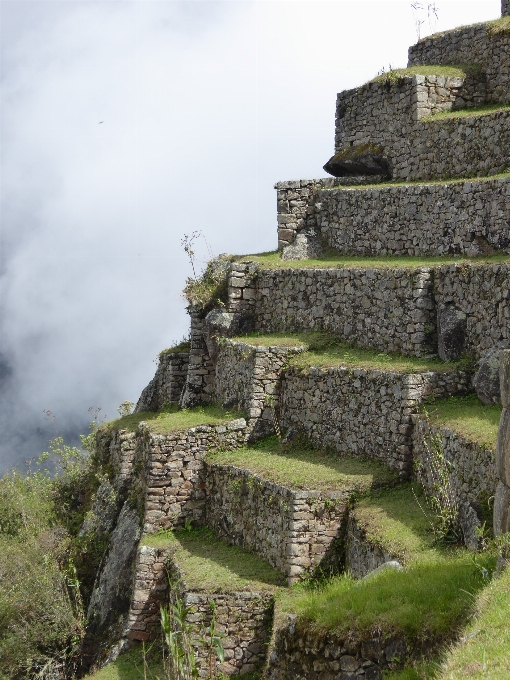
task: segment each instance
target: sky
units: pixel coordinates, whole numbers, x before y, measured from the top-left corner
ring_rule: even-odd
[[[333,153],[335,93],[362,84],[384,69],[406,66],[408,46],[417,41],[416,17],[423,35],[500,16],[500,0],[436,2],[437,18],[427,11],[427,1],[414,13],[408,1],[274,0],[50,0],[0,0],[0,473],[40,454],[57,433],[75,441],[77,433],[87,431],[91,407],[112,420],[121,401],[135,401],[155,372],[158,352],[187,336],[188,322],[181,290],[192,269],[181,244],[183,237],[198,231],[197,256],[199,267],[213,254],[261,252],[277,248],[275,181],[325,176],[322,166]]]

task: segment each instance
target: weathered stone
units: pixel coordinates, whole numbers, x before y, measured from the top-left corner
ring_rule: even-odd
[[[358,145],[342,149],[329,159],[323,168],[327,173],[335,177],[373,175],[390,176],[390,167],[388,159],[384,157],[382,148],[375,145],[367,144]]]
[[[158,366],[154,377],[142,392],[134,410],[135,413],[146,411],[158,411],[166,404],[173,404],[178,403],[185,382],[188,369],[189,359],[189,352],[163,352],[159,357]]]
[[[496,489],[494,504],[494,535],[497,537],[510,531],[510,488],[509,488],[501,482],[499,482]]]
[[[473,386],[479,398],[484,404],[501,403],[500,390],[500,362],[502,351],[501,349],[493,348],[483,353],[476,366],[476,372],[473,378]]]
[[[499,424],[496,451],[496,469],[497,475],[500,481],[510,488],[510,410],[504,408],[502,412]]]
[[[483,525],[480,508],[478,504],[473,502],[463,502],[459,506],[458,518],[462,533],[465,546],[470,550],[477,551],[480,549],[482,544],[481,531]]]
[[[503,350],[500,359],[500,395],[503,408],[510,409],[510,350]]]
[[[283,248],[282,256],[282,260],[300,260],[313,259],[318,257],[323,253],[323,248],[314,230],[309,230],[311,231],[298,233],[291,245],[289,245]]]
[[[466,324],[466,314],[452,305],[447,305],[443,304],[438,307],[437,318],[438,340],[438,351],[440,358],[444,361],[457,361],[461,356],[465,346]]]
[[[112,485],[110,481],[106,479],[102,482],[97,491],[91,509],[85,516],[83,524],[79,532],[78,536],[82,536],[88,534],[104,534],[110,532],[114,525],[118,515],[118,507],[119,495]]]

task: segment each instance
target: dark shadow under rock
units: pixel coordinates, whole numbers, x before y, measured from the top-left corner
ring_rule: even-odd
[[[324,170],[335,177],[356,176],[374,176],[381,175],[385,177],[390,177],[391,173],[389,160],[383,156],[383,148],[378,145],[370,144],[363,144],[358,146],[348,147],[341,150],[331,157],[323,167]]]

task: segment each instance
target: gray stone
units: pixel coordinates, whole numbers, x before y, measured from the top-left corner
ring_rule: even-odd
[[[510,410],[504,408],[501,415],[498,431],[498,436],[496,448],[496,468],[498,479],[510,488]]]
[[[390,165],[388,159],[382,155],[382,150],[370,144],[365,144],[357,147],[351,147],[343,149],[330,158],[322,168],[327,172],[335,177],[375,175],[390,176]]]
[[[147,411],[155,412],[161,409],[167,404],[178,403],[186,378],[189,361],[189,352],[165,352],[160,355],[157,369],[154,377],[142,392],[134,410],[135,413]]]
[[[447,304],[443,304],[438,307],[437,316],[438,340],[438,351],[440,358],[444,361],[457,361],[461,356],[465,346],[466,324],[466,314],[452,305]]]
[[[503,407],[509,409],[510,407],[510,350],[503,350],[500,359],[500,396]]]
[[[501,402],[500,393],[500,362],[502,351],[501,349],[493,348],[483,353],[476,366],[476,372],[473,378],[473,386],[480,400],[486,405]]]
[[[385,657],[388,662],[393,662],[402,663],[405,659],[407,655],[408,651],[407,646],[405,640],[395,640],[386,646],[385,651]]]
[[[494,535],[497,537],[510,531],[510,489],[501,482],[499,482],[496,489],[494,504]]]
[[[91,509],[85,516],[83,524],[79,532],[78,536],[82,536],[88,534],[100,534],[110,532],[117,518],[118,510],[118,494],[108,479],[102,482],[97,491]]]
[[[316,258],[324,251],[318,239],[314,230],[309,230],[311,231],[298,233],[292,244],[283,248],[282,255],[282,260],[303,260]]]
[[[206,316],[204,322],[204,339],[210,358],[214,363],[217,359],[219,345],[217,340],[222,337],[228,337],[236,332],[238,327],[238,314],[231,312],[224,311],[220,309],[213,309]]]
[[[510,0],[501,0],[501,15],[504,16],[510,16]]]
[[[458,518],[462,533],[465,546],[470,550],[477,551],[481,548],[481,531],[483,523],[481,519],[481,513],[478,504],[470,501],[459,504]]]
[[[403,568],[401,564],[396,560],[390,560],[385,562],[379,566],[368,573],[365,577],[365,579],[375,576],[383,571],[390,570],[402,570]]]

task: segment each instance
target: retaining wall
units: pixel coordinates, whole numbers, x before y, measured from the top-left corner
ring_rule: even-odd
[[[187,375],[189,362],[189,352],[183,352],[176,353],[172,352],[167,352],[160,355],[157,369],[154,377],[142,392],[134,410],[135,413],[146,411],[158,411],[163,408],[166,404],[175,404],[179,403],[180,398]]]
[[[481,67],[485,78],[487,93],[487,101],[496,102],[510,103],[510,33],[504,33],[490,34],[491,23],[482,23],[437,34],[423,39],[409,49],[409,56],[408,65],[413,66],[423,64],[476,64]],[[508,14],[508,0],[502,0],[502,14]]]
[[[137,436],[137,464],[143,472],[140,493],[145,499],[144,533],[155,533],[160,529],[183,525],[188,518],[199,523],[203,523],[205,497],[203,471],[203,457],[211,448],[222,446],[234,448],[246,444],[246,421],[238,418],[220,426],[200,426],[163,435],[152,433],[146,425],[140,424]]]
[[[437,427],[430,423],[425,416],[416,416],[413,434],[413,454],[416,478],[423,487],[427,495],[438,495],[434,485],[439,481],[434,476],[432,471],[431,458],[434,454],[434,445],[438,445],[444,458],[452,491],[458,504],[474,502],[485,503],[494,493],[497,481],[495,465],[495,451],[477,444],[466,439],[456,432],[444,427]]]
[[[373,637],[361,640],[313,629],[308,625],[288,616],[289,620],[286,625],[277,630],[265,675],[268,680],[322,680],[333,678],[340,680],[354,680],[359,677],[365,680],[382,680],[383,671],[401,668],[408,655],[407,645],[404,640]]]
[[[510,16],[510,0],[501,0],[501,10],[502,16]]]
[[[218,535],[257,554],[286,575],[290,584],[308,576],[335,547],[335,539],[341,538],[347,519],[348,500],[353,491],[317,491],[293,490],[268,481],[246,470],[231,466],[206,463],[205,484],[207,501],[206,508],[206,524]]]
[[[101,463],[110,465],[112,466],[115,479],[121,483],[131,480],[133,472],[133,464],[135,456],[136,442],[136,434],[127,430],[112,430],[106,426],[98,428],[95,436],[96,446],[96,456]]]
[[[285,374],[282,384],[279,412],[282,428],[293,427],[303,432],[315,446],[330,446],[342,454],[363,455],[380,460],[406,477],[411,472],[412,456],[412,415],[423,401],[433,394],[438,398],[470,391],[470,376],[467,372],[408,374],[393,373],[384,371],[335,367],[323,369],[312,368],[306,373],[290,368]]]
[[[396,559],[396,558],[379,545],[373,543],[366,538],[366,533],[355,517],[351,514],[348,521],[345,543],[345,570],[349,572],[355,578],[361,578],[387,562]]]
[[[289,269],[260,271],[257,281],[257,302],[255,312],[255,329],[265,332],[287,331],[330,330],[340,338],[364,347],[371,347],[386,352],[398,352],[408,355],[420,356],[432,352],[435,345],[434,334],[436,322],[431,295],[431,283],[430,270],[423,268],[414,270],[394,269],[344,269]]]

